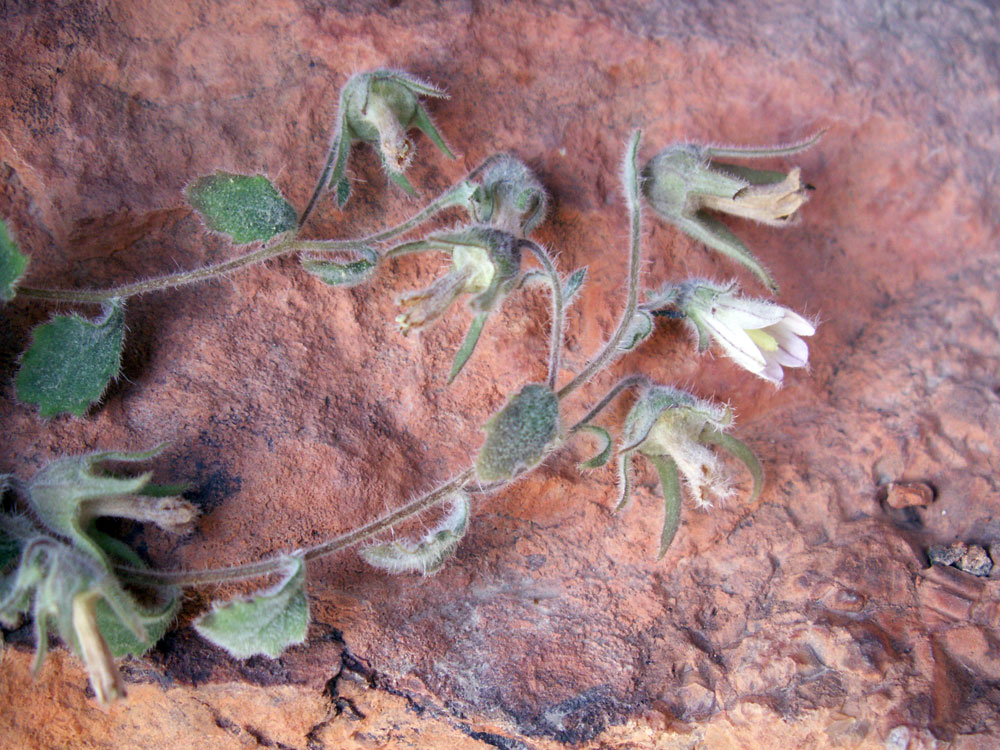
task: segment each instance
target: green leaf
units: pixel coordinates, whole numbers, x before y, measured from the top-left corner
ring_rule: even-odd
[[[303,589],[305,580],[304,565],[301,557],[288,557],[289,574],[276,586],[249,599],[240,599],[214,606],[212,611],[198,619],[194,624],[196,631],[205,638],[237,658],[244,659],[259,653],[276,659],[287,647],[304,642],[309,621],[309,605]]]
[[[488,311],[479,313],[475,316],[472,322],[464,340],[455,357],[449,376],[448,383],[451,384],[458,375],[473,352],[478,341],[489,313]]]
[[[580,469],[595,469],[606,465],[610,458],[612,450],[612,439],[608,431],[601,427],[594,425],[587,424],[581,426],[580,429],[589,431],[599,436],[603,442],[600,450],[595,456],[579,465]]]
[[[445,561],[453,554],[458,544],[466,533],[470,510],[469,496],[457,491],[452,497],[453,501],[452,511],[435,526],[420,540],[403,540],[374,545],[361,549],[360,556],[371,565],[394,574],[406,572],[417,572],[427,575],[437,572]]]
[[[265,241],[276,235],[296,228],[298,223],[297,213],[266,177],[241,175],[224,172],[217,172],[212,175],[202,177],[189,184],[185,190],[185,198],[199,213],[203,221],[210,229],[229,235],[235,244],[245,244],[257,241]]]
[[[756,500],[762,490],[764,481],[764,474],[762,466],[754,453],[746,444],[732,436],[710,426],[705,428],[700,438],[701,442],[718,445],[745,464],[753,479],[753,486],[750,501]]]
[[[9,233],[5,222],[0,219],[0,302],[8,302],[15,296],[15,287],[27,267],[28,257],[20,252],[15,242]]]
[[[174,589],[159,608],[143,608],[136,605],[139,620],[145,631],[145,638],[138,638],[130,627],[126,625],[104,598],[96,606],[96,616],[99,629],[115,658],[127,655],[141,656],[160,640],[173,622],[180,608],[180,596]]]
[[[358,247],[355,252],[363,257],[358,260],[346,263],[338,263],[312,256],[301,258],[301,264],[306,271],[316,276],[329,285],[338,286],[353,286],[368,280],[374,273],[378,260],[377,254],[370,247]]]
[[[23,546],[28,539],[38,534],[39,530],[30,520],[27,516],[19,514],[0,513],[0,572],[20,557]],[[0,587],[0,597],[2,597],[2,587]]]
[[[22,358],[15,382],[17,395],[22,402],[38,405],[41,417],[48,418],[67,412],[81,417],[90,406],[99,400],[110,382],[119,373],[125,328],[123,304],[119,299],[112,299],[105,308],[103,318],[91,322],[76,315],[60,316],[34,329],[32,345]]]
[[[673,540],[679,527],[682,498],[680,482],[677,465],[672,457],[664,455],[646,456],[654,465],[659,473],[664,500],[664,521],[657,558],[661,560]]]
[[[772,170],[759,170],[748,167],[721,162],[711,161],[710,167],[740,178],[753,185],[763,185],[781,183],[786,177],[786,173]]]
[[[584,284],[589,268],[585,266],[578,269],[572,273],[563,286],[563,292],[564,308],[569,306]]]
[[[537,384],[528,384],[510,400],[508,404],[488,421],[484,427],[487,437],[476,462],[477,474],[481,481],[508,480],[527,469],[534,467],[543,459],[551,444],[557,439],[559,431],[559,403],[555,394],[545,386]]]

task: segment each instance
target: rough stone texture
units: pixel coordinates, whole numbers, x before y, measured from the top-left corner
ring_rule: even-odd
[[[388,577],[348,554],[310,566],[314,622],[308,642],[277,661],[234,662],[196,638],[188,623],[209,597],[237,590],[194,592],[175,630],[146,658],[125,664],[131,700],[102,712],[87,695],[85,675],[74,659],[58,652],[30,683],[27,631],[16,631],[0,669],[0,736],[9,747],[557,748],[990,748],[1000,735],[1000,580],[927,565],[926,548],[959,540],[989,548],[1000,540],[1000,361],[998,239],[1000,17],[990,3],[804,2],[662,2],[366,3],[277,0],[231,4],[193,0],[171,3],[5,3],[0,28],[0,208],[31,258],[30,284],[83,287],[117,283],[222,259],[232,251],[203,232],[180,196],[186,181],[216,169],[269,173],[297,207],[305,204],[323,156],[340,86],[355,70],[401,67],[446,87],[453,99],[433,105],[437,125],[462,156],[448,163],[421,137],[411,180],[429,197],[497,150],[511,149],[536,168],[556,207],[538,236],[557,251],[564,271],[589,263],[590,280],[570,318],[566,371],[580,369],[617,321],[627,228],[618,180],[622,147],[632,127],[643,126],[646,157],[674,139],[754,144],[794,140],[826,127],[822,143],[796,160],[817,190],[796,228],[736,227],[782,283],[782,302],[821,318],[810,373],[792,371],[779,392],[724,359],[697,358],[686,335],[672,323],[568,405],[572,419],[620,375],[634,370],[732,403],[769,476],[763,496],[701,513],[686,507],[677,541],[662,562],[653,561],[660,510],[655,475],[644,467],[631,510],[614,517],[612,472],[577,473],[583,440],[511,488],[480,503],[457,557],[434,578]],[[366,287],[331,291],[286,259],[196,287],[131,301],[124,376],[88,418],[42,421],[12,398],[17,356],[54,307],[19,299],[4,309],[0,340],[4,471],[29,476],[53,456],[104,448],[134,449],[169,440],[156,477],[190,483],[205,513],[196,534],[182,540],[130,527],[129,539],[161,568],[248,561],[343,531],[459,471],[482,440],[479,426],[523,384],[544,378],[548,300],[534,291],[509,301],[457,383],[446,388],[447,370],[469,316],[458,311],[421,337],[402,338],[393,327],[395,294],[427,283],[439,266],[435,260],[401,261]],[[310,231],[317,237],[352,236],[414,211],[365,151],[352,159],[356,190],[343,216],[326,199]],[[729,278],[735,267],[647,217],[647,285],[694,273]],[[923,482],[934,490],[932,504],[899,508],[885,502],[891,482]],[[607,425],[621,424],[624,402],[608,412]]]

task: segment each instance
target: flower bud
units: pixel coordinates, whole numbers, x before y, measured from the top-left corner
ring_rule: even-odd
[[[332,164],[329,186],[336,189],[338,204],[342,207],[346,202],[350,189],[346,174],[347,160],[352,142],[361,141],[374,146],[389,177],[408,193],[415,196],[415,191],[404,175],[414,153],[414,146],[406,132],[414,127],[424,132],[447,157],[456,158],[441,137],[420,100],[421,95],[442,99],[447,96],[443,91],[404,72],[387,70],[376,70],[352,76],[340,94],[340,120],[330,156]]]
[[[543,187],[534,174],[523,162],[509,154],[498,154],[490,159],[477,170],[480,186],[472,201],[473,215],[476,221],[519,236],[526,236],[544,220],[548,205],[548,197]]]

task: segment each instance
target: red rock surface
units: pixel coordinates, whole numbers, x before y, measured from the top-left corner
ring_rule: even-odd
[[[131,700],[102,712],[86,694],[86,677],[73,658],[57,653],[34,684],[27,678],[27,633],[18,630],[0,668],[0,735],[8,747],[218,747],[681,748],[990,748],[1000,741],[1000,580],[927,565],[927,547],[960,540],[987,547],[1000,541],[997,444],[1000,437],[1000,334],[998,330],[998,13],[988,3],[907,4],[867,1],[804,4],[591,2],[437,3],[190,2],[10,3],[2,10],[0,102],[0,210],[31,257],[30,284],[83,287],[123,282],[222,259],[232,251],[202,230],[180,195],[185,182],[216,169],[268,173],[297,207],[306,203],[324,153],[340,87],[351,73],[375,67],[401,67],[447,88],[453,99],[432,106],[437,124],[462,157],[448,163],[421,137],[411,180],[430,197],[496,150],[511,150],[534,166],[556,206],[540,233],[565,270],[589,264],[590,281],[570,317],[566,373],[578,370],[613,328],[620,308],[627,221],[617,182],[623,144],[634,126],[644,128],[644,157],[675,140],[755,144],[794,140],[826,127],[823,142],[796,160],[816,192],[794,228],[736,227],[782,284],[781,302],[821,318],[810,372],[792,371],[779,392],[723,359],[697,358],[684,332],[669,324],[568,406],[573,419],[620,374],[637,371],[734,404],[742,436],[764,460],[769,480],[761,499],[700,512],[685,507],[679,538],[661,563],[652,559],[660,510],[654,474],[642,468],[632,508],[615,517],[611,471],[579,475],[582,441],[506,491],[480,502],[458,556],[433,578],[388,577],[347,554],[311,566],[309,588],[315,620],[308,642],[278,659],[236,663],[194,636],[189,620],[218,590],[193,593],[176,629],[146,658],[125,663]],[[140,298],[129,304],[124,376],[88,418],[43,420],[13,399],[12,378],[33,326],[54,308],[22,299],[4,308],[0,342],[4,449],[0,472],[29,476],[52,457],[102,448],[136,449],[169,440],[156,477],[191,484],[205,514],[195,534],[182,540],[135,528],[129,538],[160,567],[198,567],[247,561],[322,539],[378,514],[462,469],[481,441],[480,425],[522,384],[544,378],[548,300],[537,291],[510,300],[454,386],[444,382],[469,314],[455,313],[421,337],[402,338],[393,323],[397,293],[425,284],[439,266],[434,260],[401,261],[371,284],[347,291],[327,288],[286,259],[192,288]],[[414,211],[367,152],[354,156],[355,194],[343,215],[326,199],[311,229],[316,237],[354,236]],[[733,276],[732,265],[647,216],[647,285],[691,275]],[[885,502],[888,483],[925,482],[936,494],[930,505],[897,509]],[[621,403],[607,417],[616,426],[628,407]]]

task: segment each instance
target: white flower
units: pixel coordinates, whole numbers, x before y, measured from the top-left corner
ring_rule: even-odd
[[[719,343],[728,356],[745,369],[768,381],[780,386],[783,378],[783,367],[805,367],[808,363],[808,346],[802,337],[812,336],[816,330],[814,324],[787,308],[771,302],[738,296],[735,285],[721,287],[698,281],[678,302],[678,306],[698,331],[703,349],[707,347],[706,335]]]

